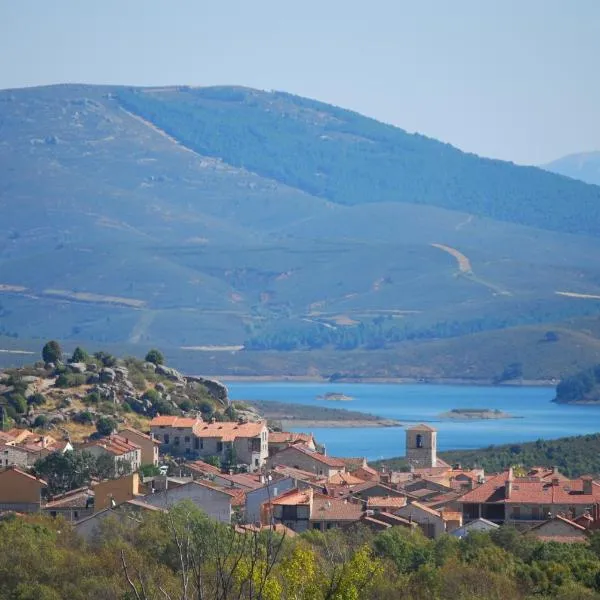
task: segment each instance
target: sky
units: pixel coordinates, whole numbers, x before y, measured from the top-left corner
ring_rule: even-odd
[[[570,153],[600,150],[600,78],[597,71],[600,54],[600,0],[319,0],[27,0],[0,0],[0,89],[71,82],[135,85],[208,85],[231,84],[286,91],[349,108],[388,123],[448,142],[466,151],[523,164],[541,164]]]

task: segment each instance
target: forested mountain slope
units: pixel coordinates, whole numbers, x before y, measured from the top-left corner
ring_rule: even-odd
[[[446,144],[406,132],[341,109],[294,96],[237,88],[166,88],[140,89],[106,86],[68,85],[0,91],[0,335],[102,344],[155,345],[168,349],[242,346],[260,350],[353,349],[393,352],[409,343],[460,340],[489,333],[529,327],[542,328],[536,339],[555,326],[564,333],[555,348],[582,330],[582,368],[596,361],[598,335],[583,328],[600,314],[600,218],[600,189],[543,171],[467,155]],[[492,336],[493,344],[505,344],[506,336]],[[452,345],[443,344],[445,354],[456,356]],[[221,353],[212,363],[226,366]],[[226,353],[232,364],[243,359]],[[417,362],[427,354],[411,353]],[[361,370],[371,368],[361,357]]]

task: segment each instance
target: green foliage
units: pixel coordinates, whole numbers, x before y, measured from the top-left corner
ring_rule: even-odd
[[[48,423],[48,417],[45,415],[37,415],[35,419],[33,425],[36,428],[45,428]]]
[[[156,365],[163,365],[165,361],[164,362],[164,357],[162,353],[158,350],[153,348],[153,349],[149,350],[145,357],[145,360]]]
[[[591,400],[600,401],[600,364],[592,368],[581,371],[571,376],[564,378],[558,385],[556,389],[556,402],[564,403]]]
[[[117,358],[110,354],[103,351],[99,351],[94,353],[94,357],[98,363],[102,366],[107,367],[112,367],[116,366],[117,362]]]
[[[57,341],[51,340],[45,344],[42,350],[42,357],[45,363],[59,363],[62,359],[62,351],[61,347]]]
[[[34,394],[33,394],[27,398],[27,403],[30,405],[35,406],[39,406],[44,405],[47,401],[46,397],[41,393],[36,393]]]
[[[95,466],[95,460],[93,456],[87,452],[73,451],[64,453],[58,452],[54,452],[36,461],[34,468],[36,474],[48,484],[48,494],[53,495],[63,493],[72,489],[78,488],[89,483],[94,472]]]
[[[418,135],[412,135],[347,110],[281,92],[264,93],[226,88],[201,88],[154,94],[150,91],[120,90],[119,99],[126,108],[147,119],[201,155],[217,157],[234,166],[242,167],[269,178],[338,203],[354,205],[369,202],[404,202],[437,206],[501,220],[555,230],[600,235],[600,193],[592,187],[539,170],[465,154],[449,145]]]
[[[64,389],[74,387],[78,387],[86,384],[87,380],[86,376],[81,373],[71,373],[63,372],[56,378],[55,386]]]
[[[17,414],[25,414],[27,411],[27,401],[23,395],[18,393],[11,393],[8,398],[9,406],[11,406]]]
[[[82,348],[78,346],[74,350],[70,360],[70,362],[75,363],[85,363],[89,361],[90,357],[88,353]]]
[[[102,416],[104,417],[100,417],[96,423],[96,427],[97,431],[100,435],[107,436],[114,432],[117,426],[115,420],[106,416]]]

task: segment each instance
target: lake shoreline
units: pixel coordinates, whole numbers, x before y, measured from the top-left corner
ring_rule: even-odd
[[[224,375],[211,375],[210,379],[217,379],[225,384],[229,383],[251,383],[255,382],[272,383],[312,383],[338,385],[349,384],[387,384],[428,385],[476,387],[509,388],[532,387],[541,388],[539,387],[555,388],[558,382],[549,380],[522,380],[511,382],[495,383],[491,380],[483,379],[474,380],[455,378],[445,378],[431,379],[380,377],[362,377],[338,379],[334,381],[319,376],[299,375],[282,376],[276,375],[246,375],[242,376]]]
[[[375,428],[404,427],[401,422],[390,419],[366,420],[358,420],[336,421],[304,419],[283,419],[279,421],[284,429],[292,428],[296,429],[301,428],[309,429],[332,428]]]

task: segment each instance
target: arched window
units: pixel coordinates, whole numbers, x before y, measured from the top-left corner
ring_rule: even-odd
[[[416,439],[416,447],[419,448],[423,448],[423,438],[422,434],[417,434]]]

